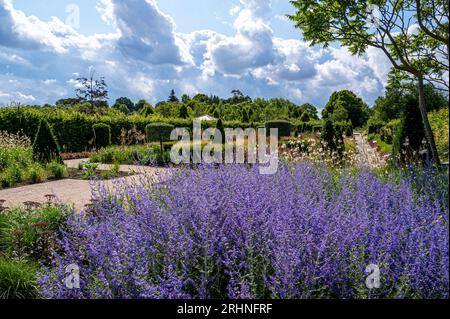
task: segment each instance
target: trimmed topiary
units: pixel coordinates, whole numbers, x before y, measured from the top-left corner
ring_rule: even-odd
[[[336,133],[332,122],[329,118],[327,118],[324,123],[323,130],[322,128],[321,139],[323,143],[324,141],[326,145],[325,148],[331,153],[337,149],[336,147],[335,138]]]
[[[93,124],[93,129],[95,144],[96,148],[99,149],[104,148],[110,145],[111,145],[111,127],[108,125],[103,123]]]
[[[412,162],[420,160],[425,161],[426,159],[425,153],[421,156],[422,151],[430,152],[426,140],[425,131],[420,111],[416,101],[413,96],[407,98],[401,117],[400,122],[395,131],[393,141],[393,156],[402,163]]]
[[[217,131],[218,129],[221,133],[222,137],[222,144],[225,144],[225,132],[222,120],[220,118],[217,122],[217,127],[216,125]]]
[[[160,144],[161,159],[163,159],[164,150],[163,143],[169,141],[170,141],[170,137],[171,133],[175,128],[173,125],[164,123],[151,123],[153,124],[148,124],[146,127],[146,136],[147,142],[159,142]]]
[[[278,128],[278,133],[279,137],[289,137],[291,134],[291,124],[289,121],[279,120],[275,120],[277,121],[272,121],[266,122],[265,126],[267,131],[267,134],[270,134],[270,129],[273,128]]]
[[[37,131],[33,145],[33,155],[35,160],[46,163],[51,162],[53,159],[59,162],[63,162],[60,155],[60,148],[52,128],[46,120],[41,120]]]

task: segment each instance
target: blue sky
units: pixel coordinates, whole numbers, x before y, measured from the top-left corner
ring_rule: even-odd
[[[59,98],[74,96],[77,75],[86,75],[92,67],[107,80],[112,101],[119,96],[128,96],[135,100],[144,98],[153,103],[165,99],[172,88],[179,94],[186,93],[192,95],[197,93],[216,94],[223,97],[229,96],[232,89],[238,89],[253,97],[284,97],[298,103],[310,102],[322,108],[333,91],[344,89],[353,90],[371,104],[383,91],[390,63],[379,52],[370,49],[364,57],[352,57],[347,50],[336,45],[330,48],[311,47],[301,39],[301,33],[284,16],[295,11],[288,1],[276,0],[97,0],[0,0],[0,105],[16,101],[32,104],[54,103]]]

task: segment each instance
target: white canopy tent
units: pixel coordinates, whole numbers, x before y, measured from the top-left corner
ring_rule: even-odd
[[[208,115],[204,115],[204,116],[197,118],[196,119],[196,120],[205,121],[214,121],[218,120],[218,119]]]

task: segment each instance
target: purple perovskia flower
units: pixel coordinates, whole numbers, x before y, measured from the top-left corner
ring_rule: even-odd
[[[148,180],[132,185],[118,185],[112,193],[103,188],[94,193],[95,203],[94,213],[73,213],[61,238],[61,250],[54,260],[55,265],[39,278],[43,297],[56,298],[375,298],[379,297],[406,298],[449,298],[449,265],[448,198],[444,197],[440,181],[449,175],[429,174],[433,181],[419,180],[421,176],[404,174],[380,177],[368,171],[360,171],[355,174],[341,172],[338,177],[326,169],[307,164],[300,164],[293,167],[281,166],[275,175],[260,175],[257,167],[247,168],[243,166],[201,167],[194,170],[180,170],[172,179],[155,185]],[[81,286],[77,291],[64,286],[64,266],[73,262],[80,266]],[[365,270],[368,264],[376,264],[380,271],[381,288],[369,290],[365,284],[366,276]]]

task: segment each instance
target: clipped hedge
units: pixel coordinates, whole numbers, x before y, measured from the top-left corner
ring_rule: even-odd
[[[170,124],[164,123],[151,123],[153,124],[148,124],[146,127],[146,136],[147,142],[163,142],[170,141],[170,137],[171,133],[175,127],[175,126]]]
[[[93,130],[95,142],[96,149],[100,149],[108,146],[111,145],[111,127],[108,125],[103,123],[93,124]]]
[[[154,123],[146,125],[146,136],[147,142],[160,142],[160,161],[163,162],[165,161],[164,156],[164,147],[163,143],[169,141],[170,141],[171,132],[175,129],[175,126],[170,124],[164,123]]]
[[[316,128],[320,128],[319,131],[321,130],[322,125],[322,121],[318,120],[311,120],[307,122],[297,122],[296,125],[296,129],[298,134],[305,133],[313,132],[315,129]]]
[[[41,162],[48,163],[54,160],[61,161],[60,153],[60,149],[58,143],[54,134],[52,128],[48,122],[44,119],[40,121],[38,128],[32,147],[34,159]]]
[[[169,118],[161,118],[157,116],[148,117],[140,115],[134,115],[126,116],[125,114],[103,115],[89,115],[72,110],[68,110],[61,107],[41,107],[21,106],[20,108],[14,107],[0,108],[0,130],[6,131],[12,133],[17,133],[21,131],[33,140],[37,132],[40,121],[44,119],[48,121],[63,152],[75,152],[90,151],[95,146],[92,142],[94,138],[93,127],[95,124],[102,123],[110,126],[111,134],[111,145],[120,145],[120,134],[122,129],[130,130],[134,127],[141,132],[145,132],[147,124],[158,123],[170,124],[176,127],[182,127],[189,128],[192,132],[193,124],[193,119]],[[236,128],[240,127],[244,129],[250,127],[250,123],[242,123],[238,121],[226,121],[223,123],[225,128]],[[212,128],[216,127],[216,121],[202,122],[202,128]],[[262,123],[253,123],[258,127]]]
[[[277,121],[270,121],[265,123],[266,131],[267,129],[267,134],[270,134],[270,129],[273,128],[277,128],[278,130],[278,136],[281,137],[287,137],[291,136],[291,124],[289,121],[279,120]]]

